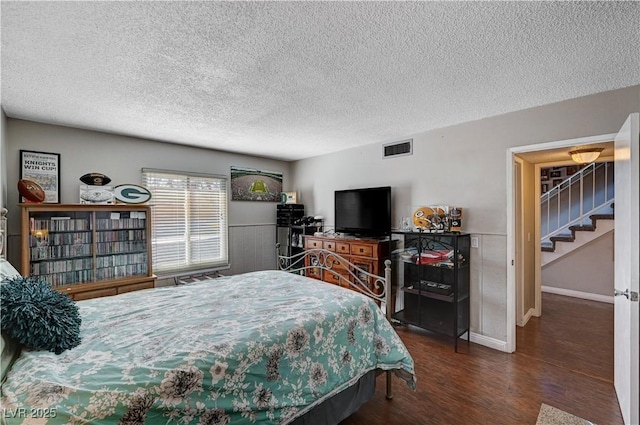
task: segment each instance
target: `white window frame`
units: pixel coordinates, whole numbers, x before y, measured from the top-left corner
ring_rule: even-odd
[[[149,203],[151,208],[152,244],[153,271],[163,277],[176,276],[191,272],[209,271],[229,268],[228,227],[229,180],[228,176],[188,172],[142,168],[142,183],[153,193]],[[217,232],[204,232],[200,235],[192,235],[197,215],[204,211],[218,216],[209,220],[206,215],[197,217],[205,229],[211,226],[219,228]],[[169,243],[174,251],[175,257],[170,253],[160,254],[158,250],[161,242],[163,229],[174,233]],[[220,190],[212,190],[210,198],[207,191],[199,190],[200,204],[194,204],[192,199],[197,193],[197,186],[208,183],[219,186]],[[206,243],[197,237],[204,236],[205,240],[218,237],[219,241],[213,247],[218,254],[210,257],[206,256]],[[173,180],[174,186],[158,184],[161,179]],[[194,256],[193,247],[200,243],[198,252]],[[183,211],[175,207],[176,204],[185,206]],[[166,209],[161,205],[174,205]]]

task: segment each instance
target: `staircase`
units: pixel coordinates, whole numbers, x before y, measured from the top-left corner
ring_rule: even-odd
[[[565,255],[612,231],[614,227],[614,201],[613,162],[590,164],[555,187],[550,191],[541,196],[541,231],[543,235],[541,239],[541,265],[544,266],[559,259]]]
[[[598,220],[614,220],[614,214],[594,214],[589,216],[591,223],[590,225],[579,225],[569,226],[570,234],[566,234],[550,237],[550,243],[542,244],[541,250],[544,252],[556,252],[556,242],[575,242],[577,238],[576,236],[576,232],[595,232],[597,228],[596,224]],[[609,228],[606,225],[602,227]]]

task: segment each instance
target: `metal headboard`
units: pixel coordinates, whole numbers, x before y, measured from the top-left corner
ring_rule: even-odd
[[[280,244],[276,244],[278,267],[282,271],[307,275],[311,272],[319,269],[333,274],[340,282],[374,300],[380,305],[384,302],[386,318],[390,321],[393,313],[393,307],[391,303],[391,263],[388,259],[384,261],[385,267],[384,276],[378,276],[367,271],[336,253],[325,249],[308,249],[292,256],[284,256],[279,253]],[[335,270],[338,265],[342,272]]]

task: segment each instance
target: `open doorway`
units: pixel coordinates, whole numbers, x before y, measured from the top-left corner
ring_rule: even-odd
[[[639,126],[638,112],[629,116],[617,135],[608,135],[509,149],[507,153],[507,261],[512,265],[507,270],[507,348],[516,351],[515,328],[516,281],[514,277],[518,270],[515,263],[515,236],[516,230],[515,221],[513,169],[515,155],[566,147],[575,143],[581,145],[607,142],[614,139],[615,187],[616,204],[615,235],[613,258],[615,266],[615,293],[614,366],[615,371],[614,384],[618,402],[626,422],[638,423],[638,358],[638,305],[637,301],[638,285],[637,275],[638,267],[638,223],[637,218],[638,192],[638,144]]]
[[[562,161],[553,158],[554,152],[523,153],[515,155],[514,193],[516,238],[516,352],[534,360],[613,384],[613,284],[614,278],[613,255],[613,219],[605,220],[602,211],[609,209],[613,200],[613,163],[609,157],[613,142],[596,144],[607,151],[597,162],[581,167],[572,162]],[[591,223],[590,217],[601,217],[596,224],[571,224],[577,222]],[[549,240],[551,233],[554,247],[543,243]]]
[[[509,266],[507,272],[507,351],[516,351],[516,325],[525,325],[530,317],[542,315],[542,294],[540,209],[539,202],[541,192],[540,181],[540,170],[542,165],[557,164],[571,164],[568,152],[577,146],[600,144],[608,144],[614,139],[614,133],[597,136],[524,146],[509,149],[507,153],[507,250]],[[612,146],[608,146],[609,151],[603,151],[603,157],[612,156]]]

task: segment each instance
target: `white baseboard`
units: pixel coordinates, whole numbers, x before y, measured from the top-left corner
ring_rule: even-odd
[[[542,292],[544,292],[567,296],[577,298],[613,304],[614,302],[614,296],[609,296],[578,291],[566,289],[547,286],[542,285],[541,288]]]
[[[531,308],[530,308],[524,316],[522,321],[522,325],[520,326],[526,326],[526,325],[530,319],[530,318],[534,316],[535,309]]]
[[[506,348],[506,342],[493,338],[471,332],[470,335],[470,341],[499,351],[505,352],[509,352]]]

